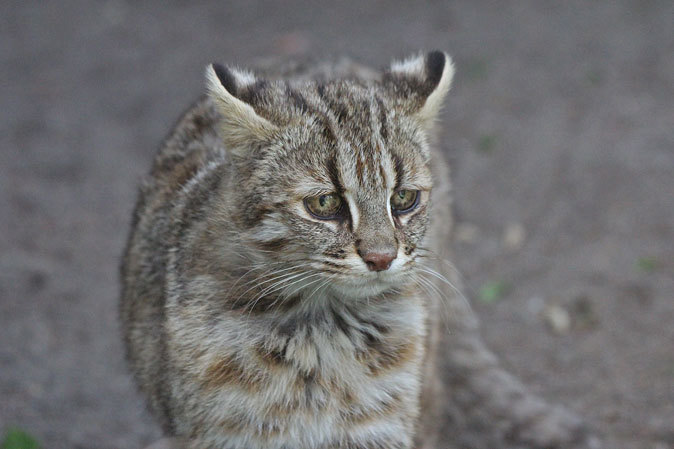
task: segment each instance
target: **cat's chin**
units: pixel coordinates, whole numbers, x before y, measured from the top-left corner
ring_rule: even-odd
[[[363,299],[383,294],[394,289],[399,285],[388,279],[382,278],[375,279],[356,279],[348,281],[339,281],[333,282],[330,286],[331,291],[336,297],[344,299]]]

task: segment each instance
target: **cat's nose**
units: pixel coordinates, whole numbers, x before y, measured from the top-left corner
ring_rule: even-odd
[[[392,262],[396,257],[396,251],[388,251],[386,252],[369,252],[362,255],[362,258],[370,271],[377,271],[377,272],[386,270],[390,267]]]

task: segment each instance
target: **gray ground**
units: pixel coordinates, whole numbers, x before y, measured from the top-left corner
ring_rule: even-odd
[[[125,370],[116,322],[117,268],[140,176],[147,171],[156,146],[183,109],[203,90],[203,68],[210,60],[247,64],[262,56],[291,54],[348,55],[378,66],[418,49],[444,48],[454,56],[458,73],[442,122],[443,144],[453,164],[456,212],[461,223],[454,254],[483,322],[484,336],[509,368],[545,397],[581,412],[605,436],[607,448],[674,448],[674,1],[459,2],[277,2],[151,2],[2,2],[0,9],[0,409],[0,430],[17,425],[36,435],[47,448],[138,448],[159,436]],[[478,300],[481,286],[492,281],[506,281],[511,289],[492,303]],[[516,234],[504,239],[507,228],[525,230],[523,240]]]

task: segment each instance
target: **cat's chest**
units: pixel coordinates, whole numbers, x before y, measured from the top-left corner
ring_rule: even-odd
[[[269,328],[263,338],[261,333],[245,342],[239,341],[238,349],[225,355],[210,350],[207,364],[202,368],[199,382],[212,405],[212,414],[217,417],[223,440],[256,437],[265,443],[259,447],[280,447],[292,441],[294,447],[362,447],[373,442],[373,438],[384,447],[407,447],[418,408],[419,381],[419,364],[423,358],[424,344],[423,313],[409,313],[404,327],[401,321],[388,322],[365,319],[360,322],[298,321],[292,326]],[[297,437],[305,441],[306,445],[297,445]],[[257,447],[250,441],[247,447]],[[315,445],[318,440],[323,446]]]
[[[263,347],[256,348],[260,370],[269,373],[267,384],[256,398],[255,407],[263,429],[273,422],[278,426],[278,434],[273,439],[284,442],[287,435],[301,435],[308,440],[323,440],[329,448],[332,441],[357,441],[364,446],[372,439],[358,433],[378,434],[379,443],[386,441],[385,447],[404,447],[403,443],[408,437],[416,413],[419,390],[419,363],[423,356],[423,345],[421,335],[411,334],[394,338],[368,335],[350,336],[341,333],[325,334],[315,330],[310,335],[296,336],[283,342],[273,352]]]
[[[307,326],[291,334],[274,333],[252,344],[249,350],[252,354],[251,362],[271,375],[287,382],[294,382],[303,386],[303,391],[313,389],[324,389],[336,396],[340,393],[357,396],[357,393],[339,392],[340,388],[357,390],[359,386],[368,386],[377,385],[382,388],[389,384],[396,384],[400,378],[415,374],[417,366],[423,355],[423,340],[424,334],[422,328],[392,329],[384,325],[371,322],[362,328]]]

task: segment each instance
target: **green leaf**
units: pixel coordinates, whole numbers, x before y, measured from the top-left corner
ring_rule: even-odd
[[[485,134],[487,135],[482,135],[479,139],[477,148],[480,152],[485,153],[491,153],[494,148],[496,144],[497,139],[495,135],[491,134]]]
[[[479,298],[482,302],[489,303],[494,303],[501,299],[510,289],[510,285],[503,281],[492,281],[485,284],[480,288],[479,293]]]
[[[658,267],[658,263],[656,259],[651,257],[642,257],[637,260],[636,265],[637,270],[647,273],[651,273],[655,271]]]
[[[17,428],[9,428],[6,432],[3,440],[0,446],[0,449],[41,449],[39,444],[29,433]]]

